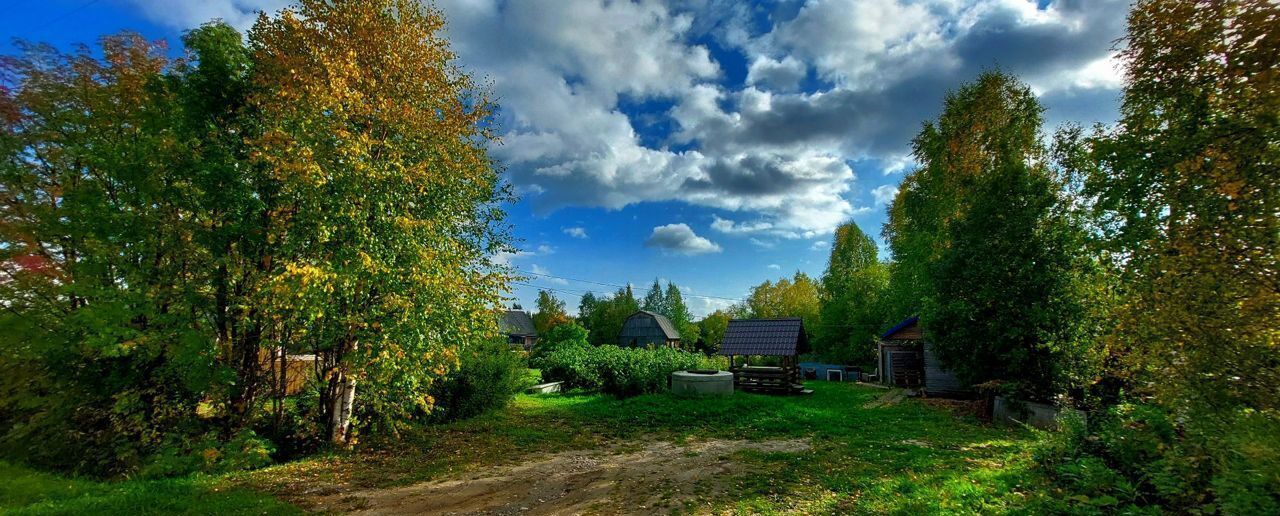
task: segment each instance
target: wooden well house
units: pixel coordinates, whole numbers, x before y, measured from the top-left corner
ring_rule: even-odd
[[[681,336],[669,319],[662,315],[651,311],[639,310],[628,317],[624,322],[618,338],[618,347],[680,347]]]
[[[801,318],[784,318],[780,319],[735,319],[728,323],[719,353],[730,358],[730,370],[734,373],[735,388],[740,390],[788,394],[809,393],[802,385],[798,363],[798,354],[808,350],[808,339]],[[779,366],[753,366],[748,363],[753,356],[778,357]]]

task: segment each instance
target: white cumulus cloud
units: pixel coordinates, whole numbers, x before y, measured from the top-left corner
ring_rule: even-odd
[[[706,238],[696,235],[688,225],[683,223],[675,223],[662,226],[655,227],[649,238],[645,241],[645,245],[684,255],[694,255],[710,253],[717,253],[722,250],[720,246]]]

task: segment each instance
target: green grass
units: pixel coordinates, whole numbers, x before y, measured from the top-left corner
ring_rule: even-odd
[[[366,442],[358,452],[327,454],[232,476],[104,483],[58,477],[0,463],[0,512],[25,514],[121,513],[138,514],[176,513],[261,514],[289,513],[298,510],[263,493],[302,503],[324,486],[361,488],[397,486],[503,464],[517,463],[537,454],[605,446],[642,446],[646,440],[680,441],[717,438],[754,440],[808,438],[812,449],[796,453],[741,451],[734,456],[751,467],[729,480],[731,488],[685,508],[740,513],[940,514],[1038,513],[1052,491],[1035,469],[1028,450],[1034,436],[1024,430],[984,426],[913,399],[875,409],[864,407],[886,391],[851,384],[811,382],[812,396],[780,397],[740,393],[725,398],[684,398],[664,393],[621,400],[596,394],[519,395],[510,407],[466,421],[411,430],[385,442]]]
[[[39,515],[128,514],[132,516],[157,514],[300,514],[300,510],[268,495],[241,488],[229,488],[214,478],[198,476],[161,480],[133,480],[117,482],[102,482],[61,477],[0,461],[0,513],[19,515]]]
[[[1023,430],[983,426],[912,399],[887,407],[863,408],[886,391],[851,384],[811,382],[812,396],[782,397],[740,393],[725,398],[688,398],[659,393],[622,400],[595,394],[520,395],[509,408],[466,421],[408,432],[393,443],[374,443],[375,452],[335,455],[270,468],[241,476],[237,482],[297,499],[318,482],[335,482],[362,488],[402,485],[484,467],[518,462],[530,455],[649,439],[679,440],[715,438],[749,440],[811,438],[812,449],[799,453],[740,453],[738,458],[749,463],[753,472],[735,479],[730,494],[710,502],[718,510],[766,513],[796,511],[815,513],[1001,513],[1034,511],[1046,486],[1032,470],[1028,449],[1033,435]]]

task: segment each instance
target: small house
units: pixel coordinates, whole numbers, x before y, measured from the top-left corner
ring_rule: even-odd
[[[514,305],[512,309],[506,310],[500,321],[500,329],[507,337],[508,343],[529,352],[536,343],[538,336],[532,319],[529,313],[521,309],[520,305]]]
[[[880,381],[884,384],[906,388],[920,388],[926,395],[937,396],[964,396],[969,394],[969,390],[965,388],[952,372],[942,367],[931,344],[925,339],[917,317],[911,317],[904,320],[881,335],[878,345],[878,363],[880,374]]]
[[[618,346],[623,347],[642,347],[656,346],[679,347],[681,336],[669,319],[662,315],[651,311],[641,310],[629,316],[624,322],[618,338]]]
[[[718,353],[728,356],[730,361],[730,371],[734,373],[735,388],[740,390],[789,394],[809,393],[801,383],[798,359],[800,353],[808,351],[808,339],[801,318],[783,318],[779,319],[735,319],[729,321]],[[776,357],[778,366],[753,366],[749,363],[752,356],[767,357]]]

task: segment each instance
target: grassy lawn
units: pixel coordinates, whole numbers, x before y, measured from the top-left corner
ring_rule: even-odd
[[[303,512],[268,495],[241,488],[230,488],[219,479],[200,477],[145,481],[128,481],[107,483],[61,477],[6,463],[0,463],[0,513],[20,515],[77,514],[126,514],[130,515],[173,514],[272,514],[298,514]]]
[[[422,428],[401,435],[395,442],[367,443],[362,452],[321,456],[232,476],[107,484],[63,479],[5,465],[4,477],[19,479],[0,488],[0,507],[25,514],[72,513],[94,510],[147,514],[152,512],[287,513],[291,508],[260,492],[305,505],[312,497],[358,489],[393,487],[527,461],[554,452],[610,447],[616,450],[658,441],[683,443],[715,439],[748,440],[807,439],[812,446],[796,453],[741,450],[732,459],[748,466],[728,480],[730,488],[664,507],[672,511],[851,513],[979,513],[1034,512],[1045,487],[1032,471],[1028,449],[1032,435],[1019,429],[986,427],[913,399],[885,406],[873,405],[887,391],[850,384],[811,382],[812,396],[779,397],[739,393],[727,398],[684,398],[662,394],[620,400],[595,394],[520,395],[508,409],[459,423]]]
[[[887,391],[850,384],[811,382],[812,396],[780,397],[739,393],[727,398],[683,398],[661,393],[622,400],[594,394],[520,395],[509,409],[455,424],[419,429],[392,443],[374,445],[380,451],[318,458],[274,467],[240,476],[235,483],[279,494],[287,499],[304,500],[320,485],[366,488],[397,486],[519,461],[536,454],[658,440],[744,439],[751,440],[810,438],[812,448],[798,453],[742,453],[734,459],[751,463],[751,472],[735,478],[732,491],[700,508],[746,512],[933,513],[984,513],[1032,510],[1043,487],[1030,471],[1030,433],[1016,429],[985,427],[914,399],[883,407],[866,408]]]

